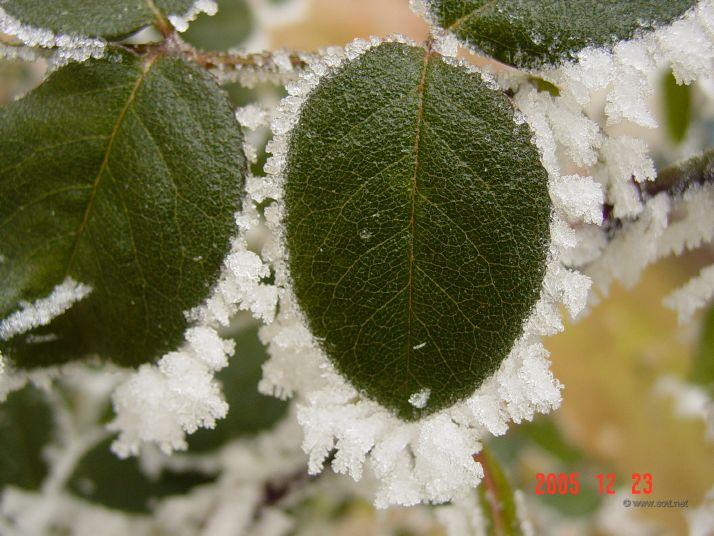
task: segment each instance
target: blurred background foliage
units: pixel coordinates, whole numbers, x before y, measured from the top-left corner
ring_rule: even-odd
[[[700,385],[714,394],[714,306],[686,326],[678,325],[676,315],[661,305],[662,297],[714,260],[712,247],[677,258],[667,259],[648,268],[635,288],[625,289],[615,285],[606,299],[581,320],[569,324],[563,333],[546,340],[556,377],[564,384],[562,408],[549,415],[537,417],[533,422],[513,425],[506,435],[489,441],[490,456],[512,488],[521,490],[537,534],[609,535],[602,522],[603,498],[598,491],[597,473],[615,473],[618,502],[628,496],[632,472],[653,474],[653,499],[688,499],[690,508],[699,504],[714,482],[714,445],[706,440],[703,419],[680,415],[673,398],[659,393],[656,387],[662,378],[673,377]],[[297,23],[264,26],[251,7],[255,0],[218,0],[219,14],[214,17],[200,16],[183,37],[197,47],[221,50],[240,46],[313,50],[323,46],[346,44],[356,37],[385,36],[396,31],[421,41],[427,35],[426,24],[409,10],[407,0],[304,0],[306,15]],[[213,430],[203,430],[189,438],[192,451],[205,452],[231,439],[249,436],[269,427],[286,412],[286,404],[255,392],[266,353],[257,337],[257,325],[242,319],[235,333],[240,358],[219,374],[231,406],[242,410],[233,412]],[[302,528],[295,534],[376,535],[435,535],[444,533],[427,508],[415,511],[399,508],[376,512],[365,500],[316,492],[290,508]],[[211,480],[216,475],[166,474],[158,481],[147,478],[134,461],[120,461],[109,454],[105,440],[85,456],[72,479],[72,492],[110,507],[133,512],[147,511],[153,499]],[[32,434],[49,435],[51,416],[32,387],[12,395],[0,409],[0,483],[36,489],[47,470],[38,445],[47,439]],[[664,165],[714,143],[714,112],[698,87],[677,86],[671,73],[662,73],[662,90],[658,95],[661,129],[646,133],[633,127],[633,134],[647,137],[658,165]],[[0,61],[0,102],[4,103],[34,87],[42,77],[43,66]],[[535,495],[536,473],[579,472],[580,490],[576,495]],[[686,534],[685,509],[663,508],[630,512],[657,524],[651,534]],[[237,107],[259,99],[275,102],[285,90],[266,83],[250,90],[233,83],[225,88]],[[122,474],[124,485],[108,494],[102,484]],[[20,465],[8,465],[10,452],[24,452]],[[481,66],[490,61],[465,53],[464,57]],[[275,8],[286,0],[266,0]],[[329,518],[329,530],[319,523]],[[21,422],[33,422],[33,427],[21,426]],[[259,171],[265,151],[254,170]]]

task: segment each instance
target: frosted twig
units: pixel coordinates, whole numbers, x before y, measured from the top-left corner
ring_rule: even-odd
[[[680,198],[689,187],[696,184],[714,184],[714,148],[710,148],[701,154],[679,163],[668,166],[660,171],[654,181],[637,182],[633,180],[632,183],[637,190],[641,199],[651,198],[661,193],[665,193],[674,198]],[[603,221],[615,231],[621,227],[621,220],[614,216],[613,205],[606,203],[603,207]]]
[[[277,51],[265,51],[250,53],[235,50],[223,51],[210,51],[200,50],[183,43],[183,52],[187,58],[208,69],[238,69],[249,67],[280,72],[289,66],[294,69],[303,70],[306,66],[303,55],[295,51],[281,53]]]

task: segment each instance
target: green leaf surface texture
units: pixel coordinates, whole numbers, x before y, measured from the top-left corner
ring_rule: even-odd
[[[66,34],[110,38],[126,36],[154,22],[160,18],[164,19],[171,15],[185,15],[196,0],[50,0],[4,0],[0,5],[7,13],[26,25],[50,30],[57,34]]]
[[[522,324],[538,298],[545,271],[551,207],[546,175],[526,124],[516,124],[510,102],[503,94],[488,87],[479,74],[445,62],[439,55],[422,48],[396,43],[384,43],[345,65],[318,85],[305,102],[290,139],[285,173],[286,239],[295,294],[314,335],[342,374],[357,388],[407,421],[449,406],[471,394],[501,363],[522,331]],[[429,393],[426,404],[410,404],[410,396]]]
[[[84,455],[77,465],[68,483],[68,488],[76,495],[94,503],[113,509],[137,513],[150,513],[156,500],[173,495],[186,495],[193,487],[211,482],[215,478],[196,472],[177,473],[167,469],[163,470],[160,475],[150,476],[145,473],[136,457],[125,459],[118,458],[110,449],[112,439],[107,439],[96,446]]]
[[[94,353],[128,366],[152,360],[180,344],[187,322],[183,312],[204,302],[216,281],[235,230],[234,213],[239,209],[246,164],[242,151],[242,135],[225,95],[204,71],[178,58],[159,56],[141,59],[129,53],[115,50],[105,59],[62,67],[34,92],[0,110],[0,277],[0,320],[27,303],[46,296],[68,277],[94,288],[90,295],[48,325],[0,342],[0,350],[20,366],[48,365]]]
[[[9,394],[6,400],[0,403],[0,492],[7,484],[28,489],[38,489],[47,474],[48,469],[42,453],[52,437],[54,425],[51,411],[43,392],[32,386],[27,386],[20,390]]]
[[[452,32],[471,47],[508,64],[524,68],[540,67],[545,64],[557,64],[572,57],[586,47],[613,46],[617,41],[633,38],[640,32],[673,22],[698,2],[691,0],[670,0],[666,1],[634,0],[427,0],[432,16],[437,25]]]

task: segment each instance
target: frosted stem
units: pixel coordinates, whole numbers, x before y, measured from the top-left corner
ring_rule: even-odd
[[[276,60],[272,51],[264,51],[253,53],[246,53],[238,51],[205,51],[194,48],[184,43],[183,46],[183,53],[191,60],[207,69],[238,69],[248,67],[260,69],[279,71],[282,67]],[[285,55],[294,69],[301,70],[305,68],[306,64],[301,55],[297,52],[290,52]]]
[[[714,148],[710,148],[701,154],[679,163],[673,164],[661,170],[655,180],[635,184],[639,191],[641,198],[645,199],[653,197],[661,193],[667,193],[670,197],[679,198],[690,186],[698,184],[714,184]],[[606,204],[603,209],[603,221],[615,232],[622,227],[619,219],[614,217],[612,205]]]

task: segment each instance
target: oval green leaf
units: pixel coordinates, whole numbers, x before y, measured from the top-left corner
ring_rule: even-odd
[[[528,126],[514,122],[514,112],[505,95],[489,88],[480,75],[446,62],[438,55],[418,47],[388,42],[368,51],[319,84],[307,99],[290,140],[285,173],[286,233],[290,267],[296,296],[313,332],[336,367],[360,390],[407,421],[448,406],[472,393],[498,366],[508,354],[540,292],[545,269],[551,207],[546,176]]]
[[[180,344],[187,323],[184,312],[205,300],[217,279],[235,229],[234,214],[239,208],[246,163],[242,151],[242,135],[225,95],[203,70],[178,58],[157,56],[142,59],[126,52],[113,51],[109,58],[64,66],[28,96],[0,110],[0,219],[0,319],[6,318],[28,303],[45,297],[68,277],[93,288],[91,294],[47,325],[0,342],[0,350],[20,366],[48,365],[94,353],[128,366],[149,361]]]
[[[570,58],[586,47],[612,46],[618,41],[634,37],[638,32],[673,22],[696,4],[696,0],[673,0],[662,2],[653,2],[648,0],[457,0],[426,0],[435,23],[456,35],[464,43],[505,63],[524,68],[539,67],[545,64],[557,64]]]
[[[47,0],[5,0],[0,5],[8,14],[23,24],[38,28],[47,29],[57,34],[65,34],[107,38],[111,39],[128,35],[159,20],[165,20],[171,15],[182,16],[188,12],[196,0],[52,0],[50,7]]]

